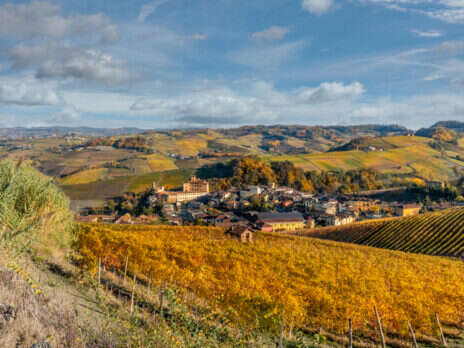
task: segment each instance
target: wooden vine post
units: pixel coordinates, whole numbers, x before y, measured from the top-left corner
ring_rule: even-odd
[[[352,348],[353,346],[353,341],[352,328],[353,330],[352,323],[352,318],[349,318],[349,324],[348,341],[348,348]]]
[[[163,317],[163,309],[164,291],[164,286],[163,283],[160,287],[159,292],[159,312],[161,317]]]
[[[100,286],[101,282],[101,257],[99,257],[98,262],[98,286]]]
[[[415,334],[411,324],[409,323],[411,322],[408,322],[408,326],[410,331],[413,343],[414,348],[418,348],[418,346]]]
[[[439,318],[438,314],[436,312],[435,316],[437,325],[439,329],[441,341],[443,346],[446,347],[448,347],[446,339],[444,335],[443,331]]]
[[[279,348],[283,348],[283,340],[284,324],[284,315],[282,311],[281,318],[281,322],[279,336]]]
[[[126,279],[126,278],[128,266],[128,256],[126,256],[125,266],[124,273],[124,277],[123,279],[125,283]]]
[[[381,340],[382,348],[386,348],[385,338],[381,321],[378,311],[376,306],[374,306],[375,313],[376,315],[376,319],[378,327]]]
[[[134,273],[133,285],[131,299],[131,304],[130,313],[132,314],[134,310],[134,301],[135,293],[136,281],[136,277]]]

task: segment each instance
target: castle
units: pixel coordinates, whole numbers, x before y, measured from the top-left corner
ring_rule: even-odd
[[[157,196],[159,200],[163,203],[174,203],[190,201],[204,196],[209,193],[209,184],[206,180],[202,180],[196,177],[197,176],[192,176],[189,180],[183,184],[183,191],[166,191],[164,187],[157,187],[156,184],[153,184],[153,190]]]

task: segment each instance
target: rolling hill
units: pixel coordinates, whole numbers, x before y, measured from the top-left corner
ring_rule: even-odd
[[[411,132],[400,126],[380,126],[320,127],[275,125],[277,126],[251,126],[232,129],[203,129],[148,131],[129,135],[91,136],[71,134],[60,137],[28,138],[16,139],[6,138],[0,139],[0,157],[27,161],[47,175],[55,178],[72,199],[99,202],[103,199],[129,191],[138,192],[149,186],[149,179],[156,178],[160,184],[174,185],[187,172],[191,173],[196,169],[206,165],[228,161],[233,158],[251,155],[257,156],[268,162],[288,160],[304,170],[331,171],[370,168],[384,174],[394,174],[403,178],[421,178],[425,180],[453,180],[464,174],[464,137],[453,143],[443,143],[429,137],[405,136]],[[175,174],[175,181],[169,178]]]
[[[310,331],[314,328],[320,328],[340,339],[346,331],[348,317],[352,317],[355,335],[369,341],[376,341],[377,334],[373,307],[378,306],[389,339],[388,346],[407,347],[409,343],[396,341],[393,337],[408,338],[408,320],[412,323],[421,338],[435,336],[434,313],[439,313],[443,321],[461,327],[464,314],[458,309],[464,295],[464,287],[461,279],[464,274],[464,263],[449,259],[403,253],[327,241],[277,234],[256,234],[254,243],[240,243],[216,227],[196,227],[99,225],[85,225],[80,229],[77,244],[83,264],[94,273],[99,259],[105,263],[106,269],[123,272],[127,258],[129,262],[128,271],[142,283],[175,288],[178,293],[190,293],[185,298],[195,298],[237,328],[269,332],[278,332],[283,315],[285,330]]]
[[[381,248],[421,254],[446,256],[460,258],[464,257],[464,208],[453,208],[453,209],[423,214],[411,217],[389,219],[355,224],[338,227],[323,228],[302,233],[304,235],[318,238],[352,243]]]
[[[464,154],[464,148],[456,148],[452,151],[440,151],[430,146],[431,140],[423,137],[396,136],[392,137],[371,138],[369,142],[363,142],[364,147],[371,146],[371,150],[366,151],[360,150],[351,150],[348,146],[346,151],[337,151],[313,154],[268,156],[262,156],[267,161],[291,161],[297,166],[307,170],[324,170],[328,171],[347,170],[363,168],[370,168],[382,173],[389,173],[413,175],[428,180],[447,180],[456,176],[456,169],[464,169],[464,162],[455,160],[460,154]]]

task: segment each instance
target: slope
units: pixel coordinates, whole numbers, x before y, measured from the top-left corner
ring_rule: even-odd
[[[431,255],[438,255],[462,258],[464,254],[464,208],[455,208],[441,211],[423,214],[417,216],[393,219],[389,220],[321,229],[313,231],[304,232],[303,235],[332,240],[341,241],[394,250]]]

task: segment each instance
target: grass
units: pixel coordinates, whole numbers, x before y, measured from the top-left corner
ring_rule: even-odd
[[[54,246],[58,246],[63,252],[70,247],[73,224],[73,217],[69,210],[69,200],[60,189],[53,184],[51,180],[29,166],[8,161],[0,162],[0,224],[2,228],[0,235],[0,244],[11,246],[20,251],[29,250],[33,245],[36,256],[47,257]],[[44,243],[33,243],[39,238]],[[53,226],[52,230],[48,226]]]
[[[65,185],[61,186],[63,190],[66,194],[71,200],[102,200],[120,196],[125,192],[127,187],[133,178],[129,176],[123,176],[102,181],[87,183],[88,184],[69,185]]]
[[[154,155],[149,155],[147,158],[150,168],[152,172],[158,172],[172,170],[178,169],[173,160],[165,156],[158,154],[152,154]]]
[[[100,168],[94,169],[84,170],[72,175],[66,177],[60,180],[60,185],[68,185],[85,184],[101,180],[105,178],[109,171],[107,168]]]
[[[194,169],[181,169],[163,172],[151,173],[144,175],[138,176],[132,179],[127,189],[131,192],[142,192],[149,188],[154,182],[160,185],[164,185],[168,188],[174,188],[181,187],[184,182],[194,173]]]

